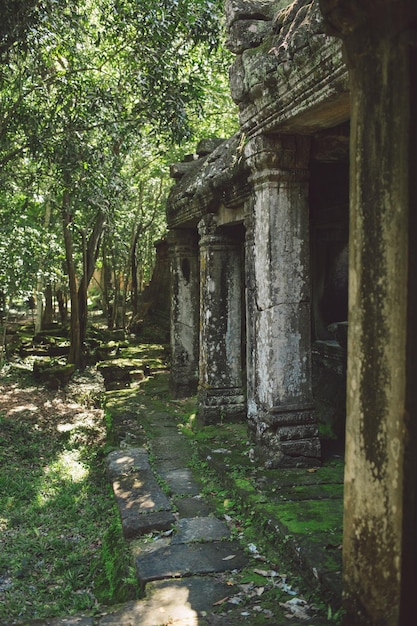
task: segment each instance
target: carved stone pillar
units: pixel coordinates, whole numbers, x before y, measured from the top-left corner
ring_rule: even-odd
[[[246,389],[247,415],[250,425],[256,421],[257,411],[256,391],[257,387],[256,366],[254,357],[254,348],[256,345],[256,322],[257,318],[256,299],[256,282],[254,258],[254,231],[253,208],[253,198],[251,195],[247,201],[246,209],[245,230],[245,296],[246,318]]]
[[[320,447],[311,390],[311,368],[309,254],[308,164],[310,139],[296,136],[269,137],[262,136],[251,139],[244,150],[252,171],[251,180],[253,187],[253,245],[248,238],[247,251],[247,267],[254,277],[247,295],[254,300],[248,302],[248,309],[255,318],[248,336],[248,353],[253,362],[252,376],[248,380],[248,412],[249,426],[257,446],[257,454],[270,466],[314,465],[320,457]]]
[[[177,230],[170,231],[169,236],[171,275],[171,355],[172,359],[170,385],[172,394],[177,398],[186,397],[195,393],[197,389],[198,375],[199,308],[199,270],[197,232],[191,229]]]
[[[215,216],[210,214],[202,219],[199,224],[200,244],[200,348],[199,375],[198,410],[199,420],[205,424],[245,417],[245,402],[242,386],[242,299],[241,295],[242,283],[242,262],[241,245],[227,235],[227,230],[218,229]]]
[[[344,538],[344,593],[347,625],[410,626],[415,622],[417,611],[416,581],[417,577],[417,294],[417,184],[416,180],[417,58],[417,5],[414,0],[349,0],[326,0],[319,3],[332,32],[343,38],[351,87],[351,123],[349,311],[346,451]]]

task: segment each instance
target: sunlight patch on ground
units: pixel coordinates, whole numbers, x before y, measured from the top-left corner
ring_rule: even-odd
[[[170,585],[165,587],[152,594],[146,602],[138,601],[133,605],[129,604],[127,608],[118,611],[117,617],[121,623],[128,623],[123,620],[128,617],[130,624],[133,617],[140,626],[155,626],[155,624],[167,625],[179,623],[189,626],[198,626],[199,622],[199,616],[197,611],[192,606],[188,589],[180,588],[174,582]]]
[[[60,423],[62,424],[58,424],[57,427],[58,432],[67,432],[76,428],[76,424],[72,423]]]
[[[8,414],[11,415],[13,414],[27,411],[28,412],[37,412],[39,409],[39,407],[33,404],[27,403],[29,404],[23,404],[16,406],[13,407],[8,410]]]
[[[44,504],[50,499],[56,497],[57,493],[61,490],[63,482],[80,483],[85,480],[88,475],[89,471],[84,464],[79,461],[79,452],[76,450],[65,450],[56,457],[53,463],[44,468],[44,485],[40,487],[39,494],[40,503]]]

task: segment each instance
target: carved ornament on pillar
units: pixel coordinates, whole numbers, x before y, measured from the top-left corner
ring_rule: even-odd
[[[262,135],[253,138],[245,146],[245,159],[251,170],[250,181],[255,188],[266,181],[278,181],[283,184],[294,182],[298,184],[309,181],[309,172],[308,165],[310,149],[310,141],[308,137],[291,135],[270,136]]]

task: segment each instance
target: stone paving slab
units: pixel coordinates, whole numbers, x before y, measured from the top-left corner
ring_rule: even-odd
[[[188,443],[181,434],[173,436],[158,437],[152,440],[151,443],[152,451],[157,460],[176,459],[181,459],[183,468],[186,464],[186,460],[190,457],[190,449]]]
[[[163,493],[151,471],[137,472],[121,477],[117,480],[113,481],[113,490],[120,513],[122,518],[134,511],[138,513],[146,513],[164,510],[168,511],[172,509],[168,497]]]
[[[211,577],[197,577],[199,578],[177,579],[150,583],[147,587],[147,597],[142,601],[128,603],[116,612],[100,618],[99,626],[155,626],[161,624],[178,624],[190,626],[201,624],[200,614],[212,610],[213,604],[230,594],[230,588],[225,584]]]
[[[238,542],[228,541],[171,545],[151,553],[138,556],[136,560],[136,567],[138,578],[142,588],[150,581],[172,578],[228,571],[235,569],[240,569],[247,564],[248,558],[243,552]]]
[[[194,479],[191,470],[183,468],[176,469],[159,472],[162,477],[169,487],[172,495],[189,495],[193,496],[199,494],[201,489],[199,484]]]
[[[142,513],[126,511],[121,515],[122,528],[124,537],[129,540],[154,531],[163,531],[170,530],[176,521],[172,511],[161,511],[146,513]]]
[[[183,455],[177,455],[179,456],[169,459],[158,459],[157,461],[158,471],[161,475],[165,472],[169,472],[173,470],[183,469],[187,463],[187,457]]]
[[[119,476],[126,475],[134,471],[142,470],[151,470],[148,458],[148,454],[145,448],[130,448],[122,450],[115,450],[109,453],[106,460],[108,474],[112,480],[113,479]]]
[[[213,508],[201,497],[177,497],[173,496],[173,502],[176,508],[179,518],[204,517],[208,515],[213,512]]]
[[[213,516],[203,517],[184,519],[179,519],[177,526],[177,531],[174,535],[172,541],[172,545],[184,543],[218,541],[230,538],[230,531],[226,523]]]

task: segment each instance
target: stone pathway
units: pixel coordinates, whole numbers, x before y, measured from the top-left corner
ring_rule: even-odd
[[[174,431],[168,436],[157,437],[151,441],[151,451],[154,458],[153,466],[157,472],[157,478],[151,469],[146,448],[133,448],[111,452],[108,458],[108,467],[117,504],[119,508],[125,538],[131,541],[153,531],[165,531],[148,546],[142,546],[135,558],[136,571],[142,590],[152,581],[198,576],[240,569],[247,563],[247,558],[238,542],[230,540],[230,532],[225,522],[217,518],[200,496],[200,487],[195,481],[187,465],[190,453],[182,435]],[[210,585],[199,578],[191,584],[187,580],[184,587],[197,593],[201,586],[205,598],[211,605],[228,593],[227,586],[216,585],[207,593]],[[133,541],[132,546],[133,553],[137,548]]]
[[[252,614],[237,606],[231,611],[228,599],[235,594],[230,585],[231,572],[239,571],[249,562],[250,556],[239,541],[231,538],[229,529],[224,520],[217,518],[211,504],[201,494],[201,487],[194,477],[190,467],[193,450],[188,439],[179,431],[177,419],[171,413],[156,409],[145,397],[133,392],[131,402],[115,393],[114,400],[120,408],[113,416],[113,427],[118,447],[107,456],[107,471],[121,518],[123,533],[130,548],[143,598],[126,603],[95,616],[79,616],[22,622],[22,626],[162,626],[239,626],[243,623],[249,626],[300,626],[323,626],[327,623],[318,617],[305,620],[282,617],[278,619]],[[285,472],[281,472],[283,503],[289,498],[293,483]],[[207,457],[213,464],[217,457],[225,457],[224,451],[215,449]],[[315,475],[307,473],[308,483],[313,482]],[[227,488],[227,479],[223,476],[222,488]],[[227,471],[228,464],[222,461],[223,471]],[[227,609],[215,612],[216,605]],[[280,492],[281,486],[277,482],[275,492]]]

